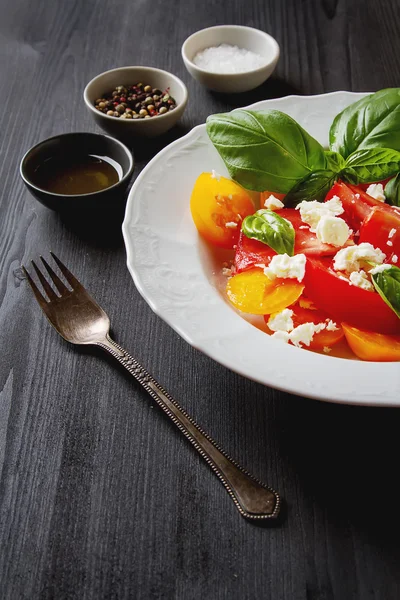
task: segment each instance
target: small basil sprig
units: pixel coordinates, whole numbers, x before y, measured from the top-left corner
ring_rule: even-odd
[[[370,183],[382,180],[397,174],[400,170],[400,152],[386,148],[371,148],[358,150],[350,155],[346,161],[345,166],[340,175],[344,180],[354,184],[363,183]]]
[[[400,319],[400,269],[397,267],[392,265],[387,269],[372,275],[372,281],[375,288],[385,302],[397,315]]]
[[[400,207],[400,172],[396,177],[392,178],[385,186],[384,193],[389,204]]]
[[[242,231],[246,237],[257,240],[267,245],[279,254],[287,254],[292,257],[294,253],[294,248],[295,234],[293,226],[289,221],[281,217],[273,211],[266,209],[260,209],[255,214],[245,217],[242,223]]]
[[[345,160],[339,153],[332,151],[325,151],[326,168],[336,173],[340,173],[344,169],[345,165]]]
[[[312,172],[296,184],[285,197],[285,206],[295,206],[302,201],[310,201],[314,200],[323,201],[327,193],[338,178],[345,166],[345,161],[341,155],[336,152],[330,151],[324,151],[326,168]]]
[[[295,206],[303,200],[308,201],[314,200],[323,201],[326,195],[338,177],[337,173],[330,170],[320,170],[312,173],[295,185],[285,197],[284,202],[285,206],[290,207]]]
[[[400,88],[389,88],[370,95],[352,104],[335,117],[330,130],[330,150],[325,152],[319,142],[310,136],[295,120],[278,110],[253,111],[240,109],[224,114],[211,115],[207,120],[207,132],[212,142],[224,161],[232,178],[246,188],[258,191],[267,191],[286,194],[285,204],[289,206],[304,200],[323,200],[327,191],[338,178],[353,184],[376,182],[395,175],[400,169]],[[389,185],[388,197],[390,202],[399,206],[399,183]]]

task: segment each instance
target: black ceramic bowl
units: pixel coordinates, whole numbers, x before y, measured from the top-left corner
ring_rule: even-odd
[[[97,206],[102,207],[106,205],[112,208],[113,203],[119,203],[124,195],[134,168],[134,162],[132,154],[124,144],[117,140],[106,135],[82,132],[62,134],[43,141],[31,148],[22,158],[20,166],[20,174],[25,184],[36,199],[50,209],[60,211],[68,211],[72,208],[92,209]],[[37,171],[44,162],[50,159],[66,157],[78,157],[92,155],[109,157],[120,165],[122,171],[122,175],[119,181],[113,185],[102,190],[90,193],[71,195],[54,193],[37,186]]]

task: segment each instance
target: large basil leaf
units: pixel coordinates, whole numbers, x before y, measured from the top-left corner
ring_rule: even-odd
[[[400,171],[400,152],[391,149],[383,148],[371,148],[369,149],[361,149],[351,154],[346,161],[345,168],[341,171],[341,176],[344,180],[353,184],[366,183],[370,183],[383,180],[396,174]]]
[[[224,161],[232,178],[246,188],[258,191],[268,190],[272,192],[287,193],[295,184],[314,171],[324,169],[326,164],[323,147],[313,138],[294,120],[286,114],[276,110],[258,111],[236,110],[230,113],[212,115],[207,118],[207,132],[212,142]]]
[[[366,97],[352,104],[335,117],[330,130],[330,149],[339,153],[346,158],[356,150],[375,147],[388,148],[400,151],[400,88],[388,88]]]
[[[373,275],[372,278],[373,283],[377,291],[382,298],[397,315],[400,319],[400,269],[395,266],[391,266],[391,267]]]
[[[384,193],[389,204],[400,207],[400,172],[396,177],[390,180],[385,186]]]
[[[303,200],[308,201],[316,200],[323,201],[326,195],[338,177],[337,173],[330,170],[320,170],[312,173],[295,185],[285,197],[284,200],[284,204],[288,207],[296,205]]]
[[[260,209],[255,214],[245,217],[242,223],[242,231],[248,238],[255,239],[269,246],[279,254],[287,254],[292,257],[294,253],[294,246],[295,234],[293,226],[289,221],[281,217],[276,213],[267,209]]]

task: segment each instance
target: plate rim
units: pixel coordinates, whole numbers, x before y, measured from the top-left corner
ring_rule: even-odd
[[[180,145],[190,142],[191,138],[196,138],[199,130],[205,130],[206,124],[202,123],[191,129],[188,133],[169,144],[156,154],[143,169],[136,179],[128,195],[122,229],[127,258],[126,259],[128,270],[139,293],[157,316],[161,318],[190,345],[223,366],[240,375],[261,384],[286,393],[321,401],[346,405],[391,407],[400,406],[400,400],[379,398],[379,399],[368,398],[363,400],[359,398],[345,398],[327,393],[322,394],[317,392],[300,390],[291,387],[289,383],[282,384],[267,382],[248,374],[236,366],[230,365],[217,357],[201,342],[196,341],[167,315],[163,314],[156,301],[147,295],[139,272],[135,267],[133,246],[130,241],[128,227],[134,215],[135,204],[133,199],[137,189],[157,162]],[[373,92],[354,92],[343,90],[339,90],[326,93],[310,95],[290,95],[277,98],[265,99],[249,105],[237,108],[232,111],[243,109],[254,109],[269,102],[278,103],[286,101],[302,101],[313,98],[330,97],[341,95],[352,96],[356,99],[364,97]],[[348,362],[348,359],[332,357],[325,357],[331,361],[335,360]],[[370,364],[381,365],[386,363],[367,363]]]

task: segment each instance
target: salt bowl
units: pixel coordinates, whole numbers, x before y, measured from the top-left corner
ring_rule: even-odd
[[[251,27],[232,25],[223,25],[208,28],[198,31],[187,38],[182,47],[182,56],[185,66],[192,77],[208,88],[217,92],[232,93],[244,92],[255,88],[268,79],[273,72],[278,61],[280,53],[279,45],[274,38],[265,32]]]

